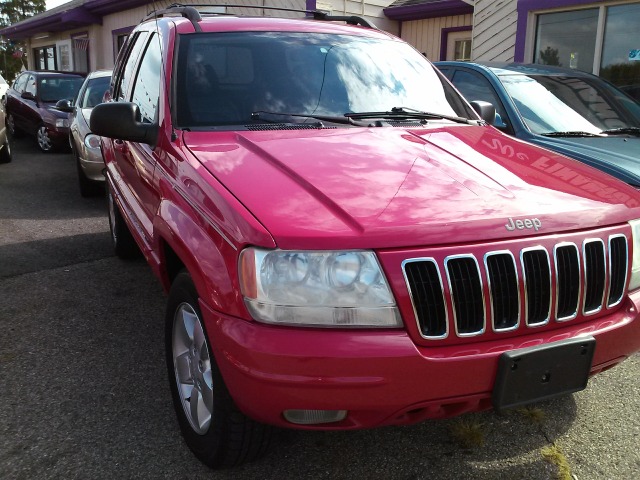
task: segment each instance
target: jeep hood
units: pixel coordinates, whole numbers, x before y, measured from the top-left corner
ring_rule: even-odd
[[[640,138],[636,137],[617,136],[603,137],[575,137],[569,138],[537,136],[528,140],[539,145],[576,159],[602,170],[628,183],[640,187]]]
[[[183,138],[186,145],[204,167],[234,195],[268,230],[280,248],[388,248],[482,241],[538,234],[549,234],[621,223],[640,216],[639,194],[629,186],[581,163],[506,136],[490,126],[448,126],[444,128],[407,129],[390,127],[218,132],[185,132]],[[508,229],[513,220],[524,228]]]

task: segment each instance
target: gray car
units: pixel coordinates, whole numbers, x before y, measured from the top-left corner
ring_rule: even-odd
[[[70,116],[70,144],[76,160],[80,192],[82,196],[86,197],[100,194],[104,192],[104,182],[105,178],[102,172],[105,167],[100,147],[100,137],[92,133],[89,126],[89,120],[93,107],[102,102],[105,92],[108,90],[112,72],[108,70],[101,70],[90,73],[85,80],[81,88]]]
[[[603,79],[588,73],[570,69],[542,65],[454,62],[435,62],[436,66],[447,76],[468,101],[487,101],[496,107],[495,127],[518,138],[568,156],[606,172],[640,189],[640,104],[621,90]],[[553,171],[553,161],[539,163],[538,168]],[[581,180],[567,177],[567,181],[576,182]]]
[[[7,163],[11,162],[12,158],[11,150],[9,140],[8,132],[6,127],[5,118],[5,114],[4,105],[0,103],[0,163]]]

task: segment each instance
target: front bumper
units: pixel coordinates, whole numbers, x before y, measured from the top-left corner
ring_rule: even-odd
[[[528,331],[521,336],[499,340],[438,347],[418,347],[404,330],[334,330],[276,327],[238,319],[221,314],[202,304],[205,326],[218,364],[233,398],[244,413],[259,421],[284,427],[312,429],[352,429],[391,425],[409,424],[431,418],[441,418],[492,408],[491,399],[500,353],[589,334],[597,340],[591,375],[617,364],[640,349],[640,320],[638,316],[640,291],[625,298],[619,309],[609,315],[588,322],[548,331]],[[348,416],[340,422],[308,426],[293,425],[284,419],[282,412],[289,409],[312,410],[348,410]]]

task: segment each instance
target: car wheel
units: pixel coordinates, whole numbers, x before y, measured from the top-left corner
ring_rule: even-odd
[[[6,126],[8,131],[10,135],[14,137],[18,137],[20,136],[22,132],[18,129],[15,123],[15,119],[13,115],[11,114],[7,114],[5,121]]]
[[[139,257],[141,253],[133,237],[114,200],[111,190],[107,188],[107,193],[108,213],[110,229],[113,247],[116,255],[122,259],[130,259]]]
[[[272,433],[272,427],[253,421],[240,412],[230,395],[212,353],[204,328],[197,293],[191,277],[186,271],[182,271],[175,279],[170,290],[167,307],[165,336],[166,346],[166,359],[174,406],[183,437],[198,459],[212,468],[235,466],[260,457],[267,452]]]
[[[75,158],[78,177],[78,181],[81,197],[90,197],[97,196],[104,192],[104,186],[103,182],[97,182],[90,179],[86,176],[82,168],[81,164],[80,159],[75,148],[71,147],[73,153]]]
[[[9,139],[7,138],[2,146],[0,150],[0,163],[8,163],[12,161],[12,156],[10,144]]]
[[[38,145],[41,151],[46,153],[52,151],[53,149],[52,143],[47,129],[45,125],[41,125],[38,129],[36,135]]]

